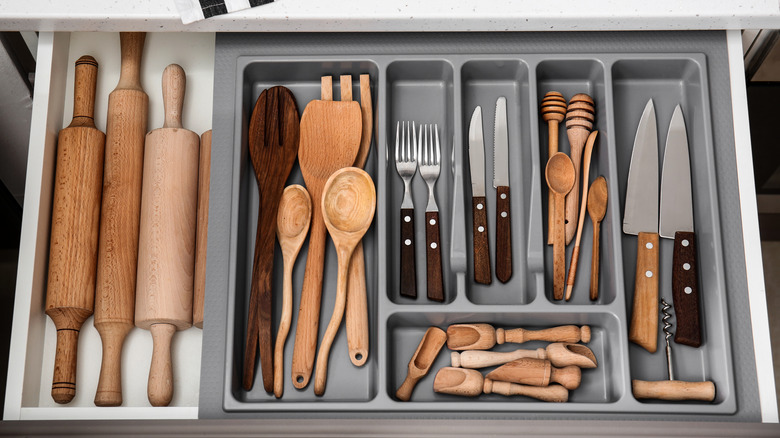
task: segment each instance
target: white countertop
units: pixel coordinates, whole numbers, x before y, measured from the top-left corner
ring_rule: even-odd
[[[776,0],[655,0],[648,2],[617,0],[564,0],[550,1],[528,0],[368,0],[363,2],[339,0],[329,2],[321,0],[278,0],[274,3],[209,19],[184,26],[172,0],[83,0],[79,2],[55,0],[0,0],[0,30],[45,31],[199,31],[203,32],[252,31],[284,32],[289,31],[558,31],[585,30],[670,30],[693,29],[747,29],[780,28],[780,3]]]

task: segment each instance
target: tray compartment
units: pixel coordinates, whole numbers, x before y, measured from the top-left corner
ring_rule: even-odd
[[[728,327],[721,322],[727,320],[726,297],[717,186],[714,162],[713,142],[710,123],[709,98],[707,94],[706,59],[700,53],[687,56],[648,57],[617,60],[612,66],[616,150],[619,181],[618,185],[621,219],[625,203],[626,184],[636,129],[647,100],[653,98],[657,117],[659,146],[659,185],[662,172],[664,151],[669,124],[675,105],[681,104],[688,134],[694,208],[694,224],[698,242],[698,254],[703,344],[699,349],[672,343],[675,379],[693,381],[712,380],[716,386],[715,406],[709,409],[721,412],[734,412],[736,408],[733,397],[733,375]],[[658,335],[658,351],[653,355],[631,342],[629,350],[631,378],[646,380],[662,380],[667,378],[664,336],[659,324]],[[636,257],[636,236],[621,234],[621,238],[627,317],[631,315]],[[659,295],[673,305],[671,286],[671,269],[673,240],[660,238]],[[660,405],[665,403],[648,400],[645,405]],[[672,333],[676,332],[676,314],[672,321]],[[615,192],[615,187],[610,187],[610,195]]]
[[[608,173],[609,165],[609,131],[607,127],[607,117],[611,104],[606,96],[606,77],[603,59],[573,59],[550,59],[541,61],[536,67],[537,100],[535,110],[539,111],[545,94],[550,91],[559,91],[568,102],[576,93],[585,93],[593,98],[596,111],[594,129],[600,131],[593,151],[588,183],[584,185],[582,180],[584,149],[581,157],[580,190],[578,196],[578,209],[581,202],[582,190],[587,190],[592,182],[600,175],[604,175],[609,186],[613,181]],[[613,264],[609,262],[614,258],[612,234],[613,224],[609,212],[613,202],[608,202],[608,212],[601,224],[601,236],[600,249],[601,253],[599,298],[593,303],[589,298],[589,283],[593,233],[593,226],[586,209],[581,241],[577,275],[570,302],[558,301],[552,299],[553,250],[552,245],[546,245],[547,234],[548,188],[546,183],[544,170],[549,159],[548,148],[548,125],[539,114],[539,147],[541,151],[542,219],[544,230],[542,240],[545,256],[546,298],[556,304],[611,304],[616,296],[616,286]],[[559,123],[559,137],[558,150],[571,155],[565,120]],[[576,235],[570,244],[566,246],[566,273],[567,277]]]
[[[378,84],[378,68],[376,64],[366,60],[322,61],[261,61],[251,58],[244,58],[237,112],[235,153],[239,171],[238,229],[236,239],[239,256],[236,265],[236,297],[234,303],[234,317],[229,326],[234,334],[230,345],[232,392],[236,400],[249,403],[277,401],[274,396],[265,392],[262,383],[259,359],[256,365],[255,384],[248,393],[241,386],[243,359],[259,199],[257,186],[247,147],[247,129],[255,101],[263,90],[280,84],[293,91],[300,115],[310,100],[320,99],[320,78],[325,75],[333,75],[333,95],[335,100],[340,100],[340,88],[339,75],[350,74],[353,78],[353,99],[359,100],[359,75],[367,72],[371,77],[373,91]],[[374,223],[363,238],[366,267],[366,279],[370,326],[369,360],[363,367],[357,368],[350,364],[346,342],[346,331],[343,323],[334,341],[328,371],[328,389],[321,399],[313,395],[313,383],[303,390],[297,390],[292,384],[290,375],[302,286],[308,251],[308,238],[301,249],[293,271],[293,319],[285,347],[285,392],[281,402],[295,402],[319,400],[360,401],[370,400],[376,392],[373,376],[377,367],[376,345],[377,247],[377,227]],[[337,255],[332,241],[328,238],[324,267],[319,337],[321,341],[335,304],[336,290]],[[281,293],[283,286],[283,258],[277,242],[275,247],[273,280],[274,300],[273,342],[277,333],[282,304]],[[305,185],[297,161],[286,184]],[[365,169],[376,179],[376,153],[371,153]]]
[[[624,351],[618,344],[620,325],[618,318],[611,313],[476,313],[395,313],[387,319],[388,344],[387,355],[390,359],[387,375],[387,393],[392,399],[407,373],[408,363],[428,327],[434,325],[445,331],[450,324],[461,323],[488,323],[497,328],[516,328],[539,329],[568,324],[589,325],[592,331],[591,341],[586,344],[594,353],[598,362],[598,368],[582,370],[582,382],[579,388],[569,392],[569,401],[565,406],[569,409],[576,404],[608,404],[618,401],[626,390],[621,355]],[[428,375],[419,382],[409,402],[445,402],[450,410],[482,410],[482,404],[493,403],[510,408],[517,403],[523,403],[523,410],[545,410],[554,409],[550,404],[526,397],[509,397],[491,394],[472,398],[432,392],[435,373],[443,367],[451,366],[450,350],[444,345]],[[504,344],[495,346],[491,351],[512,351],[518,349],[533,349],[545,347],[550,343],[535,341],[522,344]],[[484,375],[496,366],[480,370]],[[581,405],[582,409],[592,409]]]
[[[450,252],[451,244],[450,240],[452,223],[452,193],[454,189],[452,160],[453,156],[454,106],[454,70],[452,64],[446,60],[428,59],[406,59],[392,62],[387,66],[386,77],[387,109],[385,113],[386,147],[387,241],[386,255],[387,265],[387,296],[393,303],[423,305],[436,303],[427,299],[426,264],[425,211],[428,198],[428,188],[418,170],[412,180],[411,188],[415,210],[415,255],[417,290],[417,300],[400,296],[400,207],[403,199],[404,189],[403,181],[398,174],[395,167],[396,126],[399,121],[415,121],[419,132],[420,124],[438,124],[441,150],[441,166],[440,175],[435,185],[436,201],[439,210],[443,282],[445,294],[445,304],[451,302],[456,298],[455,275],[451,268]]]
[[[532,302],[543,286],[542,274],[539,263],[528,263],[529,246],[540,248],[539,240],[531,238],[533,234],[531,229],[533,176],[534,153],[531,148],[522,146],[532,144],[530,124],[532,111],[529,84],[529,70],[525,61],[514,59],[479,59],[465,62],[461,68],[461,85],[463,116],[463,154],[464,194],[468,267],[466,294],[470,302],[477,304],[526,304]],[[505,285],[495,277],[496,231],[496,191],[493,185],[494,153],[494,120],[496,101],[501,95],[507,99],[507,111],[511,199],[513,275]],[[468,153],[468,131],[472,114],[477,105],[482,107],[485,150],[485,165],[488,235],[490,250],[492,285],[477,284],[473,279],[473,240],[470,235],[473,224],[471,205],[471,180]]]

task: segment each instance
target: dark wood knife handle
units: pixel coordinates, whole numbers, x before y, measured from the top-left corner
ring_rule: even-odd
[[[414,209],[401,209],[400,224],[401,222],[400,257],[400,294],[406,297],[417,298],[416,279],[416,273],[414,235]]]
[[[679,231],[675,233],[673,253],[672,282],[673,301],[677,324],[675,343],[696,347],[701,347],[701,336],[697,255],[695,239],[695,233]]]
[[[485,197],[472,197],[473,211],[473,249],[474,279],[477,283],[486,284],[491,284],[492,278],[489,255],[489,247],[487,221],[487,209]]]
[[[511,231],[511,215],[510,188],[507,186],[497,186],[496,211],[496,277],[503,283],[508,282],[512,275],[512,254]]]
[[[439,215],[438,211],[427,212],[425,213],[426,245],[427,267],[427,297],[431,300],[440,302],[444,302],[441,254],[440,228]]]

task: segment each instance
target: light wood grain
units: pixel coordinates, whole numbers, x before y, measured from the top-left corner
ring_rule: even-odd
[[[453,324],[448,327],[447,332],[447,345],[449,349],[458,351],[461,350],[486,350],[492,348],[496,343],[496,336],[494,328],[488,324]]]
[[[400,400],[407,401],[411,398],[412,392],[417,383],[427,374],[435,361],[447,338],[446,333],[437,327],[428,327],[415,352],[409,362],[407,375],[404,381],[396,392],[396,397]]]
[[[579,327],[572,325],[565,325],[539,330],[530,330],[519,328],[508,330],[500,328],[496,330],[496,337],[498,345],[506,342],[513,343],[522,343],[532,341],[563,342],[575,343],[580,342],[586,343],[590,342],[591,336],[591,332],[590,327],[586,325]]]
[[[592,251],[590,286],[590,299],[594,301],[598,299],[599,293],[599,277],[600,247],[600,228],[601,222],[605,216],[608,198],[607,182],[603,176],[599,176],[594,182],[589,190],[588,208],[588,212],[594,227]]]
[[[559,123],[564,120],[567,108],[567,104],[565,99],[560,92],[553,91],[546,93],[542,101],[541,108],[542,119],[548,123],[548,159],[558,152],[559,127]],[[553,196],[552,192],[548,192],[548,216],[547,241],[548,245],[553,245],[553,239],[552,234],[554,217],[553,215],[554,207]]]
[[[206,270],[208,235],[208,223],[209,203],[212,130],[208,130],[201,135],[199,163],[197,215],[196,234],[196,258],[194,278],[193,321],[193,325],[203,329]]]
[[[574,186],[566,198],[566,246],[570,243],[577,229],[580,174],[580,168],[583,149],[592,129],[595,116],[594,100],[586,94],[575,94],[570,100],[567,108],[566,121],[567,133],[570,146],[570,157],[574,165],[576,178]]]
[[[483,389],[483,377],[480,372],[472,369],[448,367],[444,367],[439,370],[434,378],[433,388],[435,392],[463,396],[470,396],[474,397],[480,395]]]
[[[483,386],[483,393],[488,394],[494,393],[509,396],[521,395],[548,402],[568,402],[568,390],[559,384],[554,384],[544,387],[531,386],[499,381],[495,381],[491,379],[485,378]]]
[[[488,373],[485,377],[495,380],[535,386],[546,386],[552,383],[559,383],[565,388],[571,390],[577,389],[580,385],[581,381],[581,369],[575,366],[568,366],[561,368],[553,367],[550,361],[546,360],[530,358],[521,358],[505,364]]]
[[[149,330],[156,325],[156,331],[171,332],[171,326],[179,330],[192,326],[193,281],[195,258],[195,246],[199,152],[199,136],[193,132],[182,128],[180,117],[185,88],[185,73],[179,65],[169,65],[163,73],[163,97],[166,114],[164,127],[151,132],[146,136],[142,191],[135,317],[136,326]],[[156,389],[148,394],[151,403],[163,403],[167,393],[173,391],[173,381],[166,377],[169,364],[159,363],[170,359],[170,352],[163,353],[158,342],[169,344],[168,335],[154,336],[156,353],[150,373],[149,389]],[[160,389],[159,385],[171,385]]]
[[[659,251],[658,246],[659,238],[657,233],[645,233],[639,232],[637,246],[637,256],[633,305],[629,333],[629,340],[644,348],[652,354],[657,350],[658,326],[658,261]]]
[[[57,330],[57,344],[51,396],[58,403],[68,403],[75,397],[78,334],[84,321],[93,313],[94,306],[100,208],[105,140],[105,135],[96,129],[93,121],[95,92],[98,63],[90,56],[83,56],[75,62],[74,118],[68,127],[60,131],[58,140],[52,211],[52,219],[49,252],[48,278],[45,311],[53,321]]]
[[[98,406],[118,406],[122,404],[121,369],[121,353],[125,337],[134,325],[134,315],[144,144],[148,120],[148,97],[141,87],[140,80],[141,60],[146,33],[133,33],[121,32],[120,39],[122,64],[118,86],[109,94],[106,133],[106,145],[97,270],[96,296],[94,325],[101,337],[103,353],[100,376],[94,402]]]
[[[676,381],[652,381],[632,380],[632,394],[638,399],[655,399],[673,401],[688,400],[692,400],[712,402],[715,398],[716,390],[714,383],[710,381],[696,382]]]
[[[560,342],[550,344],[546,347],[547,359],[551,362],[553,366],[559,367],[574,366],[585,369],[597,368],[597,360],[593,352],[587,346],[574,343],[566,343]]]
[[[576,179],[575,169],[570,159],[563,152],[558,152],[551,157],[547,164],[545,171],[546,181],[549,189],[553,194],[554,198],[553,247],[553,295],[555,300],[560,300],[564,298],[565,273],[565,196],[571,191]]]
[[[473,369],[490,367],[507,363],[520,358],[530,358],[547,359],[547,352],[542,347],[535,350],[518,349],[510,352],[480,351],[475,350],[460,352],[451,352],[451,363],[453,367],[460,367]]]

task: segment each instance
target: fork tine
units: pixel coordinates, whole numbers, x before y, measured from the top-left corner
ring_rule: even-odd
[[[426,136],[427,132],[424,132],[425,124],[421,124],[419,128],[418,152],[419,160],[419,165],[423,166],[427,164],[426,143]]]
[[[401,127],[401,123],[399,120],[397,123],[396,137],[395,152],[395,161],[398,162],[399,160],[399,143],[400,137],[399,135]]]
[[[435,141],[435,147],[436,151],[435,158],[435,164],[440,164],[440,159],[441,151],[439,139],[438,134],[438,124],[434,125]]]
[[[417,142],[417,138],[415,122],[412,120],[412,127],[411,132],[412,134],[412,138],[408,145],[410,157],[411,162],[417,162],[417,151],[415,145]]]

